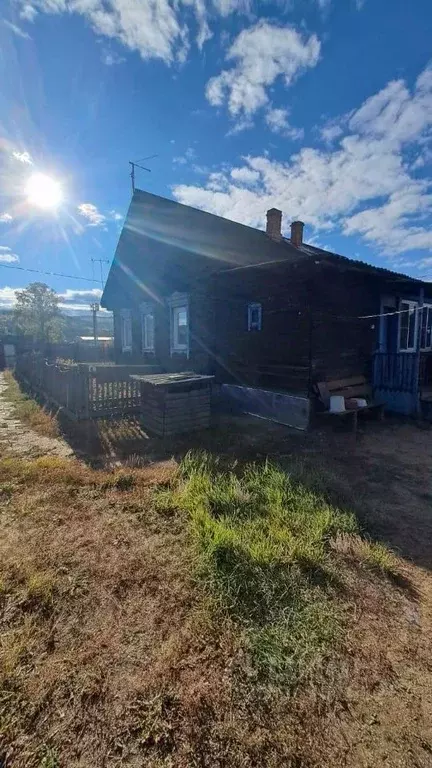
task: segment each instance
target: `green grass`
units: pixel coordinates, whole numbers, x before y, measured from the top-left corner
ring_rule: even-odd
[[[191,533],[197,558],[197,572],[219,604],[240,626],[252,663],[252,673],[265,682],[292,685],[310,673],[340,636],[343,620],[341,606],[334,598],[336,573],[332,560],[331,539],[338,534],[356,534],[358,529],[355,517],[332,506],[323,498],[270,462],[260,466],[252,464],[240,471],[237,467],[223,469],[217,461],[205,454],[189,454],[181,464],[177,478],[170,489],[159,494],[159,507],[174,505],[188,513]]]
[[[7,386],[3,392],[3,396],[12,404],[14,412],[17,418],[30,426],[33,430],[42,435],[48,437],[56,437],[60,434],[58,423],[55,417],[50,414],[33,399],[25,394],[20,388],[12,373],[6,369],[4,376]]]

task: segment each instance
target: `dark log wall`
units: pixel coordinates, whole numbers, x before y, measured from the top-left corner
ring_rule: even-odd
[[[362,374],[370,377],[371,356],[377,347],[378,337],[379,318],[361,319],[361,316],[378,314],[380,310],[380,296],[384,289],[384,281],[361,270],[357,271],[323,264],[318,266],[314,279],[311,345],[312,375],[314,380],[343,378],[351,375]]]
[[[378,320],[360,320],[358,316],[379,313],[382,281],[363,272],[347,270],[306,259],[303,263],[229,272],[215,277],[211,291],[214,295],[215,316],[214,355],[218,362],[213,364],[213,371],[221,380],[261,386],[283,387],[292,391],[306,393],[313,380],[337,378],[363,373],[368,374],[371,356],[376,346]],[[247,331],[247,308],[249,301],[262,303],[262,331]]]
[[[262,386],[284,386],[295,391],[305,391],[308,383],[308,347],[310,274],[303,264],[295,266],[244,269],[215,276],[211,290],[214,295],[215,332],[213,341],[214,361],[214,373],[223,381]],[[251,301],[262,304],[262,331],[248,331],[248,305]],[[259,370],[264,368],[291,365],[291,370]]]
[[[121,342],[121,320],[119,311],[114,313],[115,354],[117,363],[145,364],[158,365],[162,371],[172,372],[190,370],[200,373],[206,373],[208,368],[207,337],[201,329],[207,327],[207,321],[209,302],[202,300],[201,296],[192,292],[189,296],[189,354],[171,352],[170,343],[170,308],[167,301],[155,303],[153,308],[155,319],[155,352],[142,352],[142,334],[140,309],[136,306],[132,308],[132,343],[133,347],[131,353],[123,353]]]
[[[379,318],[362,320],[360,316],[378,314],[380,310],[380,295],[396,291],[394,283],[386,283],[385,278],[335,261],[323,262],[306,257],[296,263],[277,264],[217,273],[207,278],[198,278],[189,291],[190,348],[189,355],[170,353],[170,308],[165,300],[155,304],[155,353],[142,354],[140,314],[137,305],[133,310],[133,354],[121,354],[120,316],[115,312],[114,321],[117,362],[150,363],[159,366],[162,371],[194,370],[198,373],[214,373],[219,381],[255,386],[278,388],[303,394],[307,393],[314,381],[340,378],[361,374],[370,375],[372,354],[377,346]],[[252,302],[262,303],[262,331],[248,331],[248,305]]]

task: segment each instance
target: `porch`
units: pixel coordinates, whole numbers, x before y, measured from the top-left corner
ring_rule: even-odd
[[[402,352],[388,352],[376,351],[373,356],[372,381],[375,398],[384,402],[389,410],[406,415],[424,414],[426,418],[432,418],[432,351]]]

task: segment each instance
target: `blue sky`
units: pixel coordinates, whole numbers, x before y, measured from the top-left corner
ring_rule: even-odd
[[[97,297],[101,285],[84,280],[99,275],[99,264],[92,265],[91,258],[111,260],[131,195],[128,161],[158,155],[145,163],[153,173],[137,172],[138,187],[261,228],[268,208],[282,208],[286,230],[295,217],[306,222],[305,240],[356,258],[432,279],[432,8],[430,0],[306,0],[270,2],[242,0],[3,0],[0,20],[0,264],[0,306],[12,306],[15,291],[34,279],[43,279],[62,295],[65,306],[85,306]],[[26,197],[28,178],[38,172],[58,181],[64,198],[56,209],[42,210]],[[81,276],[81,280],[38,275],[12,268],[16,266]]]

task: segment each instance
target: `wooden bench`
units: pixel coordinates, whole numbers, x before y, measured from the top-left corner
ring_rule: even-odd
[[[358,421],[358,414],[364,412],[374,412],[379,420],[384,420],[384,404],[380,402],[376,402],[372,400],[372,389],[364,376],[360,375],[345,379],[322,382],[316,384],[317,393],[325,409],[321,415],[347,419],[351,418],[353,431],[356,432]],[[330,397],[333,395],[339,395],[345,397],[345,410],[338,412],[333,412],[329,410],[330,404]],[[367,400],[367,405],[362,407],[357,406],[352,402],[349,401],[354,398],[359,398]]]

